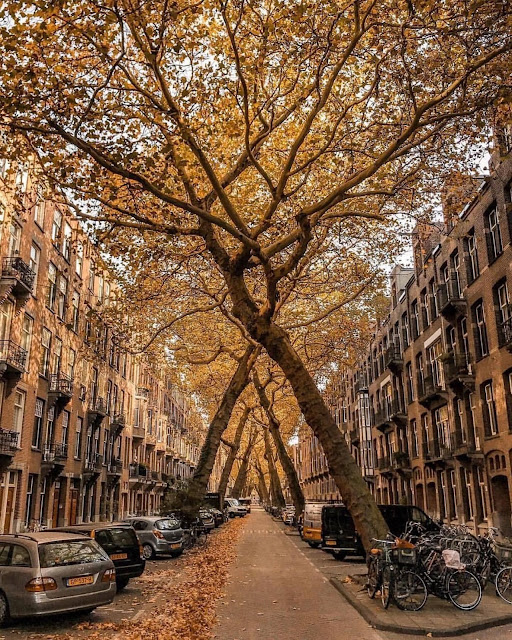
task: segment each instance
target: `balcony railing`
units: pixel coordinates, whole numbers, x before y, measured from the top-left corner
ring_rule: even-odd
[[[121,459],[119,458],[113,458],[110,462],[107,467],[107,473],[115,475],[120,475],[122,472],[123,467],[123,463]]]
[[[509,351],[512,351],[512,314],[505,322],[501,323],[499,327],[500,329],[502,346],[506,346]]]
[[[19,374],[25,371],[27,356],[27,351],[11,340],[0,340],[0,363],[4,363],[5,366],[8,372]]]
[[[0,455],[7,456],[13,456],[18,448],[19,435],[20,435],[17,431],[13,431],[2,429],[0,429]]]
[[[424,377],[423,382],[419,376],[418,379],[418,399],[421,404],[427,405],[438,397],[444,392],[444,389],[441,381],[441,377],[438,372],[435,376],[429,366],[429,375]]]
[[[103,397],[98,396],[92,400],[88,408],[89,413],[94,414],[98,417],[105,417],[107,413],[107,408],[106,403]]]
[[[50,375],[49,392],[54,393],[60,396],[64,396],[70,398],[73,394],[73,381],[68,375],[61,373]]]
[[[439,285],[436,294],[438,308],[443,315],[447,317],[451,316],[455,313],[463,311],[466,307],[466,303],[460,291],[460,287],[458,279],[452,275],[445,283]]]
[[[401,451],[397,451],[393,453],[393,462],[397,469],[406,469],[410,468],[410,458],[408,453]]]
[[[138,425],[134,425],[132,428],[132,437],[135,438],[141,439],[145,437],[145,428],[142,426]]]
[[[42,458],[43,462],[63,462],[67,459],[68,455],[68,443],[63,443],[51,442],[45,444],[43,448]]]
[[[377,466],[378,470],[382,472],[391,470],[392,466],[390,457],[386,456],[382,457],[378,457],[378,464]]]
[[[101,472],[102,465],[103,459],[102,455],[98,454],[91,454],[84,462],[84,472],[93,473],[97,473]]]
[[[451,352],[446,354],[445,355],[443,361],[444,378],[447,383],[454,386],[458,384],[470,384],[474,379],[469,355],[464,353]]]
[[[125,428],[126,424],[126,418],[124,414],[118,413],[113,416],[111,420],[110,425],[111,432],[117,433],[121,431]]]
[[[135,463],[129,464],[129,479],[146,479],[148,474],[148,470],[146,466],[141,464]]]
[[[148,399],[149,397],[149,389],[145,387],[137,387],[135,395],[136,398],[143,399]]]
[[[397,372],[401,370],[403,365],[403,358],[400,349],[399,345],[393,344],[387,348],[384,358],[384,365],[392,371]]]
[[[2,278],[14,279],[16,280],[16,284],[13,289],[13,293],[31,293],[34,284],[36,273],[19,257],[7,257],[2,259]]]

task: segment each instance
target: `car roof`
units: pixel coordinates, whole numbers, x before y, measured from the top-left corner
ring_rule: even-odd
[[[103,529],[117,528],[120,527],[130,528],[132,526],[126,522],[98,522],[96,523],[85,523],[60,527],[56,527],[49,530],[49,531],[54,532],[71,532],[75,531],[80,532],[97,531]]]
[[[163,520],[173,518],[173,516],[171,515],[167,515],[165,516],[133,516],[127,517],[127,520],[138,520],[154,522],[159,520]]]
[[[80,540],[82,537],[75,534],[64,532],[45,531],[41,532],[12,534],[0,534],[0,542],[10,542],[14,543],[16,542],[31,541],[37,544],[41,544],[51,542],[74,540]]]

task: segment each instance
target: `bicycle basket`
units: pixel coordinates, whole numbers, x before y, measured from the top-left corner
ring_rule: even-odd
[[[391,560],[393,564],[408,565],[415,565],[417,561],[417,553],[415,548],[392,548],[391,551]]]
[[[495,542],[495,552],[500,562],[512,562],[512,547],[499,544]]]

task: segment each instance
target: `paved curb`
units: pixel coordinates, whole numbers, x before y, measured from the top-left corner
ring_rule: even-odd
[[[331,578],[330,582],[347,601],[363,618],[366,622],[376,629],[395,633],[404,634],[425,636],[430,633],[429,637],[448,637],[459,636],[489,628],[493,628],[499,626],[512,623],[512,613],[486,620],[445,628],[439,628],[433,629],[429,627],[398,625],[399,624],[384,623],[370,610],[357,599],[353,595],[338,578]],[[418,616],[422,616],[419,611]]]

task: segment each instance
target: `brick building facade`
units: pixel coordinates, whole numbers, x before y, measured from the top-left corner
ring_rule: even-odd
[[[500,151],[493,154],[491,176],[484,179],[462,207],[459,198],[470,191],[470,183],[455,196],[451,190],[443,195],[444,229],[418,225],[413,236],[414,268],[395,267],[391,275],[391,302],[389,316],[380,322],[366,353],[354,370],[341,372],[334,385],[325,393],[327,401],[378,503],[415,503],[434,516],[453,523],[466,523],[477,533],[493,523],[508,534],[512,533],[511,517],[512,487],[512,232],[512,161],[505,155],[510,152],[510,137],[502,136]],[[298,467],[307,496],[316,499],[338,497],[327,491],[329,477],[321,448],[307,431],[298,442],[303,451]]]
[[[190,408],[182,392],[150,367],[143,357],[134,357],[120,347],[119,331],[105,321],[103,312],[114,290],[97,252],[75,218],[48,198],[26,164],[11,165],[0,159],[0,177],[4,185],[0,192],[1,237],[0,320],[0,531],[11,532],[42,525],[66,525],[81,521],[122,518],[128,514],[157,512],[164,491],[185,482],[195,468],[203,435],[201,428],[191,429]]]

